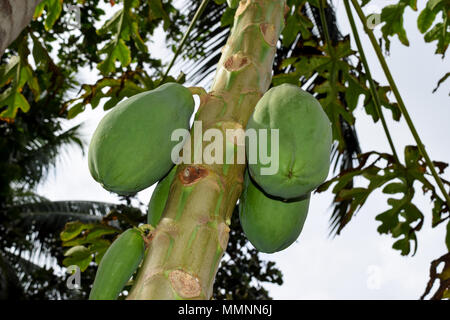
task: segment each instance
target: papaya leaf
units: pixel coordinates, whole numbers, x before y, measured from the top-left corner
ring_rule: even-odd
[[[35,10],[34,16],[34,20],[41,16],[45,8],[46,12],[46,16],[44,22],[44,26],[46,31],[47,31],[51,30],[53,26],[60,16],[62,11],[62,8],[63,0],[43,0],[42,2],[38,4]]]
[[[450,42],[449,29],[450,31],[450,21],[449,17],[450,9],[450,2],[446,0],[428,0],[424,9],[420,13],[417,20],[417,26],[420,32],[424,34],[424,40],[427,42],[437,41],[436,54],[440,54],[444,56]],[[381,30],[385,41],[385,47],[386,51],[390,51],[390,37],[397,35],[402,44],[409,46],[409,42],[403,24],[403,18],[405,9],[409,6],[412,10],[417,11],[417,0],[400,0],[399,3],[386,6],[382,9],[381,19],[384,24]],[[433,27],[434,23],[439,20],[444,21],[436,23]]]
[[[282,69],[287,67],[293,64],[298,61],[299,58],[297,57],[292,57],[284,59],[280,65],[280,67],[278,68]]]
[[[444,221],[443,215],[447,212],[449,212],[448,208],[446,204],[442,199],[438,198],[434,200],[434,204],[432,210],[432,227],[435,227]]]
[[[75,246],[67,250],[64,254],[64,256],[65,256],[84,257],[90,254],[88,249],[86,247],[79,245],[80,246]]]
[[[63,259],[63,265],[67,267],[71,266],[72,265],[77,265],[83,273],[83,271],[85,271],[91,262],[93,257],[92,256],[91,251],[87,248],[83,246],[79,245],[81,246],[77,246],[73,247],[66,251],[64,255],[68,258]]]
[[[430,278],[428,282],[425,290],[421,297],[422,300],[431,292],[432,288],[436,288],[436,289],[433,295],[430,299],[433,300],[437,300],[447,298],[449,297],[450,279],[450,251],[437,259],[433,260],[430,265]],[[438,281],[438,287],[433,285]],[[438,268],[443,267],[439,273]]]
[[[450,38],[449,34],[450,30],[450,21],[449,17],[450,11],[450,2],[446,0],[429,0],[426,6],[420,14],[417,22],[418,28],[421,33],[425,33],[424,38],[426,42],[438,41],[437,45],[436,54],[440,54],[444,56],[450,42]],[[436,23],[432,28],[433,23],[435,23],[439,16],[441,17],[443,22]]]
[[[361,95],[367,95],[368,89],[364,84],[362,84],[358,78],[351,74],[347,74],[346,73],[345,78],[347,82],[347,86],[345,92],[345,97],[348,106],[351,111],[355,110],[357,106],[357,104]]]
[[[450,34],[448,30],[450,26],[450,23],[446,24],[442,23],[437,23],[434,27],[425,34],[424,39],[427,42],[432,42],[437,40],[438,42],[436,52],[436,54],[440,54],[444,55],[447,49],[450,42]]]
[[[283,45],[287,47],[291,46],[297,37],[300,31],[302,35],[302,39],[308,39],[311,35],[309,30],[314,26],[310,19],[303,15],[300,10],[295,10],[294,14],[290,15],[289,16],[286,21],[286,25],[282,32],[282,39]]]
[[[424,192],[431,192],[430,197],[434,204],[432,223],[433,227],[449,218],[449,210],[444,200],[437,195],[435,187],[427,180],[426,176],[431,174],[427,172],[424,160],[416,146],[406,146],[404,151],[405,159],[405,165],[398,163],[392,155],[385,153],[370,152],[359,156],[360,160],[359,166],[348,170],[327,181],[317,188],[316,192],[323,192],[328,189],[334,184],[332,191],[335,195],[334,201],[337,208],[344,210],[337,215],[336,210],[332,217],[332,228],[339,233],[352,218],[355,213],[363,206],[370,195],[375,191],[381,189],[383,193],[390,195],[398,195],[398,198],[389,197],[387,201],[390,208],[376,216],[376,220],[380,222],[378,232],[382,234],[391,234],[396,240],[393,244],[393,248],[400,251],[401,255],[415,254],[418,246],[416,232],[421,230],[424,220],[424,215],[413,202],[415,192],[414,183],[418,182],[422,184]],[[357,186],[352,183],[356,177],[364,178],[369,182],[366,188]],[[442,170],[446,169],[446,163],[441,163]],[[450,182],[444,181],[450,188]],[[384,167],[379,165],[384,163]]]
[[[450,218],[447,224],[446,233],[445,243],[450,253]]]
[[[114,234],[119,232],[121,231],[116,228],[112,227],[103,225],[96,225],[96,226],[88,231],[87,234],[86,240],[89,241],[103,237],[103,236],[108,235]]]
[[[123,9],[119,11],[100,28],[97,33],[104,36],[111,34],[112,38],[99,52],[101,54],[106,54],[106,57],[96,66],[104,76],[115,72],[116,68],[116,61],[119,61],[122,67],[126,67],[132,62],[132,56],[128,42],[132,39],[137,48],[144,52],[148,52],[146,46],[138,31],[138,26],[136,20],[136,16],[132,10],[139,6],[140,1],[136,0],[124,0],[124,4]],[[153,0],[150,4],[150,8],[152,8]]]
[[[390,49],[390,43],[389,36],[397,35],[401,43],[405,45],[405,46],[409,46],[409,41],[407,37],[406,32],[403,25],[403,17],[405,9],[408,5],[414,9],[416,4],[414,0],[401,0],[396,4],[388,5],[382,9],[381,16],[381,20],[384,24],[381,29],[385,42],[386,50],[389,51]]]
[[[104,74],[108,74],[114,72],[116,68],[115,63],[118,59],[123,67],[127,66],[131,61],[131,54],[129,49],[125,44],[123,39],[119,39],[117,43],[111,42],[102,49],[101,53],[106,53],[106,58],[102,62],[98,64],[97,68]]]
[[[94,227],[94,225],[90,224],[85,224],[79,221],[76,221],[72,222],[68,222],[65,226],[64,230],[60,233],[60,237],[63,242],[71,240],[80,235],[83,231],[88,230]]]
[[[68,110],[67,118],[70,119],[72,119],[76,117],[77,115],[85,110],[85,104],[84,104],[81,102],[73,106]]]
[[[38,101],[40,94],[40,87],[38,81],[38,80],[30,66],[31,65],[25,64],[21,69],[20,79],[19,86],[21,89],[26,83],[32,92],[34,97],[34,101]]]
[[[447,73],[438,81],[437,86],[433,89],[433,93],[434,93],[439,89],[440,85],[446,81],[450,76],[450,72]]]
[[[108,99],[104,106],[104,110],[107,110],[115,106],[119,101],[125,97],[130,97],[136,94],[153,89],[157,86],[143,70],[137,69],[135,71],[125,72],[118,78],[106,77],[102,78],[92,85],[86,84],[82,85],[82,94],[76,98],[68,101],[65,104],[65,108],[69,108],[68,115],[69,119],[74,117],[84,110],[85,106],[89,104],[91,105],[93,109],[96,108],[102,99]]]
[[[405,193],[407,189],[406,188],[404,184],[405,183],[392,182],[384,187],[382,191],[384,193],[388,194]]]
[[[409,254],[411,248],[409,239],[407,238],[403,238],[401,239],[400,239],[395,242],[394,243],[392,247],[395,249],[400,251],[401,253],[401,255],[408,255],[408,252]]]
[[[151,0],[153,1],[149,1],[149,14],[148,12],[149,17],[149,21],[161,19],[164,21],[164,30],[167,30],[168,28],[171,24],[171,20],[169,16],[164,9],[161,0]]]
[[[299,75],[295,73],[290,73],[286,74],[282,73],[284,74],[279,74],[273,77],[272,80],[272,84],[275,86],[280,85],[284,83],[288,83],[298,85],[299,77]]]
[[[431,10],[427,5],[424,10],[420,13],[417,22],[418,28],[421,33],[425,33],[432,25],[436,17],[437,13],[433,10]]]
[[[421,158],[421,155],[417,147],[415,146],[406,146],[404,152],[406,166],[410,168],[415,168],[419,166],[419,164],[418,163]]]
[[[148,49],[146,45],[139,32],[139,29],[138,24],[134,19],[131,24],[132,34],[132,38],[135,44],[140,51],[147,53],[148,51]]]
[[[96,31],[98,35],[106,35],[108,32],[117,33],[119,26],[120,21],[123,15],[123,9],[121,9],[116,12],[111,18],[107,20],[101,28]]]
[[[0,67],[0,86],[4,86],[6,84],[11,82],[16,76],[18,67],[19,67],[20,61],[20,57],[18,56],[14,56],[10,59],[9,63]]]
[[[230,26],[233,24],[234,16],[236,10],[229,7],[227,7],[220,20],[220,23],[221,27]]]
[[[106,240],[100,239],[99,239],[89,247],[90,251],[95,253],[95,262],[98,266],[100,264],[101,260],[109,247],[111,244],[112,243]]]
[[[0,113],[0,120],[11,121],[15,118],[18,111],[20,108],[24,112],[28,112],[30,108],[29,104],[25,97],[18,91],[10,90],[9,89],[0,95],[0,108],[7,106],[7,109]]]

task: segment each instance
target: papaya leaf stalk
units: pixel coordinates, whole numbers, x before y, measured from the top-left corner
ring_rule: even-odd
[[[182,39],[176,51],[174,56],[170,62],[162,78],[161,82],[162,84],[167,77],[177,58],[181,52],[182,49],[189,36],[189,35],[193,28],[196,22],[203,12],[207,5],[209,1],[210,0],[203,0],[196,12]]]
[[[231,217],[237,201],[242,191],[245,164],[217,164],[193,163],[195,164],[179,164],[161,220],[150,236],[151,240],[142,265],[127,299],[210,299],[212,295],[214,280],[220,261],[227,247]],[[244,129],[257,102],[267,90],[271,82],[273,64],[277,42],[284,25],[284,13],[286,5],[284,0],[242,0],[239,5],[234,18],[234,24],[218,65],[216,75],[210,92],[202,97],[195,119],[201,122],[203,130],[214,128],[220,130],[225,138],[227,129]],[[199,141],[203,149],[203,139],[194,133],[194,144]],[[234,140],[235,150],[244,147]]]
[[[347,15],[353,34],[355,42],[357,46],[361,61],[363,65],[369,81],[370,91],[378,117],[380,118],[384,131],[396,162],[399,162],[399,158],[389,129],[382,109],[380,98],[377,91],[375,83],[372,77],[371,73],[361,41],[359,35],[350,6],[349,0],[344,0],[344,3]]]
[[[390,86],[398,103],[399,108],[416,142],[420,152],[423,157],[433,176],[448,205],[450,206],[450,195],[446,190],[442,181],[431,159],[428,154],[411,118],[402,98],[392,75],[378,43],[372,30],[368,27],[367,20],[363,12],[361,7],[356,0],[351,0],[352,3],[359,17],[364,29],[370,40]]]

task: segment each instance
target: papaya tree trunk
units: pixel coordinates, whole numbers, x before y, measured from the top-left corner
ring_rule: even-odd
[[[17,38],[20,33],[30,22],[33,16],[36,7],[42,0],[0,0],[0,56],[2,56],[5,50],[10,44],[13,41]]]
[[[228,244],[230,218],[242,190],[245,164],[208,164],[196,162],[192,164],[179,164],[176,177],[172,183],[169,195],[162,218],[157,227],[151,234],[145,258],[127,299],[211,299],[215,277],[220,261]],[[276,45],[284,23],[285,0],[242,0],[236,12],[234,24],[218,65],[217,72],[210,92],[202,96],[199,109],[195,117],[195,121],[201,121],[203,131],[212,128],[220,130],[225,138],[227,129],[244,129],[258,101],[270,85]],[[204,149],[202,138],[194,133],[194,144],[200,140],[200,146]],[[234,138],[231,145],[236,150],[243,147]]]

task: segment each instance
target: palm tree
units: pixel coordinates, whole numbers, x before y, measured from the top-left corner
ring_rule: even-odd
[[[0,251],[0,269],[5,276],[0,278],[0,299],[63,299],[83,297],[83,292],[70,290],[66,287],[64,271],[60,264],[64,256],[64,249],[59,238],[59,234],[67,222],[76,220],[86,223],[97,223],[111,210],[120,206],[106,203],[81,201],[50,201],[38,196],[28,196],[23,199],[24,203],[19,202],[2,210],[2,223],[0,227],[2,247]],[[82,289],[88,291],[88,286],[95,273],[89,269],[83,276]]]

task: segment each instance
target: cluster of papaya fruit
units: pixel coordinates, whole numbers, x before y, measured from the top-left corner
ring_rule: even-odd
[[[189,121],[194,109],[194,102],[191,92],[186,88],[176,83],[167,83],[154,90],[138,94],[116,105],[100,122],[94,133],[90,143],[88,154],[88,164],[92,177],[107,190],[123,195],[130,195],[145,189],[160,181],[153,195],[149,210],[149,224],[156,227],[164,207],[165,199],[159,199],[163,190],[168,194],[170,185],[166,181],[175,174],[171,157],[172,149],[177,142],[171,142],[171,135],[174,130],[179,128],[190,129]],[[114,241],[101,259],[90,294],[89,299],[94,300],[115,300],[138,267],[143,258],[145,250],[145,239],[147,228],[142,227],[127,229]],[[171,176],[167,175],[170,170]]]
[[[239,204],[239,214],[242,227],[250,242],[261,252],[272,253],[285,249],[297,239],[303,227],[308,211],[311,191],[324,181],[328,173],[332,138],[330,122],[318,101],[312,95],[293,85],[285,84],[270,89],[259,101],[247,125],[247,129],[278,129],[280,154],[277,160],[278,172],[272,175],[261,174],[266,164],[261,161],[249,163],[245,175],[243,192]],[[148,209],[148,224],[156,228],[160,220],[177,170],[171,159],[172,150],[178,142],[171,141],[171,134],[176,129],[189,129],[189,122],[194,110],[194,101],[190,90],[176,83],[167,83],[154,90],[138,94],[120,103],[102,119],[93,135],[89,148],[88,159],[89,169],[94,179],[107,190],[123,195],[130,195],[145,189],[158,182],[150,201]],[[89,299],[116,299],[119,294],[142,260],[145,248],[145,231],[133,228],[126,231],[116,239],[101,260]],[[248,159],[250,149],[247,144],[246,149]]]
[[[254,163],[249,163],[245,176],[243,193],[240,200],[239,212],[241,225],[249,241],[261,252],[272,253],[283,250],[289,246],[297,239],[301,232],[308,212],[311,192],[326,179],[329,169],[332,138],[331,123],[319,102],[309,93],[294,85],[284,84],[268,90],[259,101],[247,125],[247,129],[278,129],[279,135],[279,142],[278,173],[271,175],[264,175],[262,169],[268,166],[261,161]],[[246,145],[247,158],[249,158],[250,147]]]

